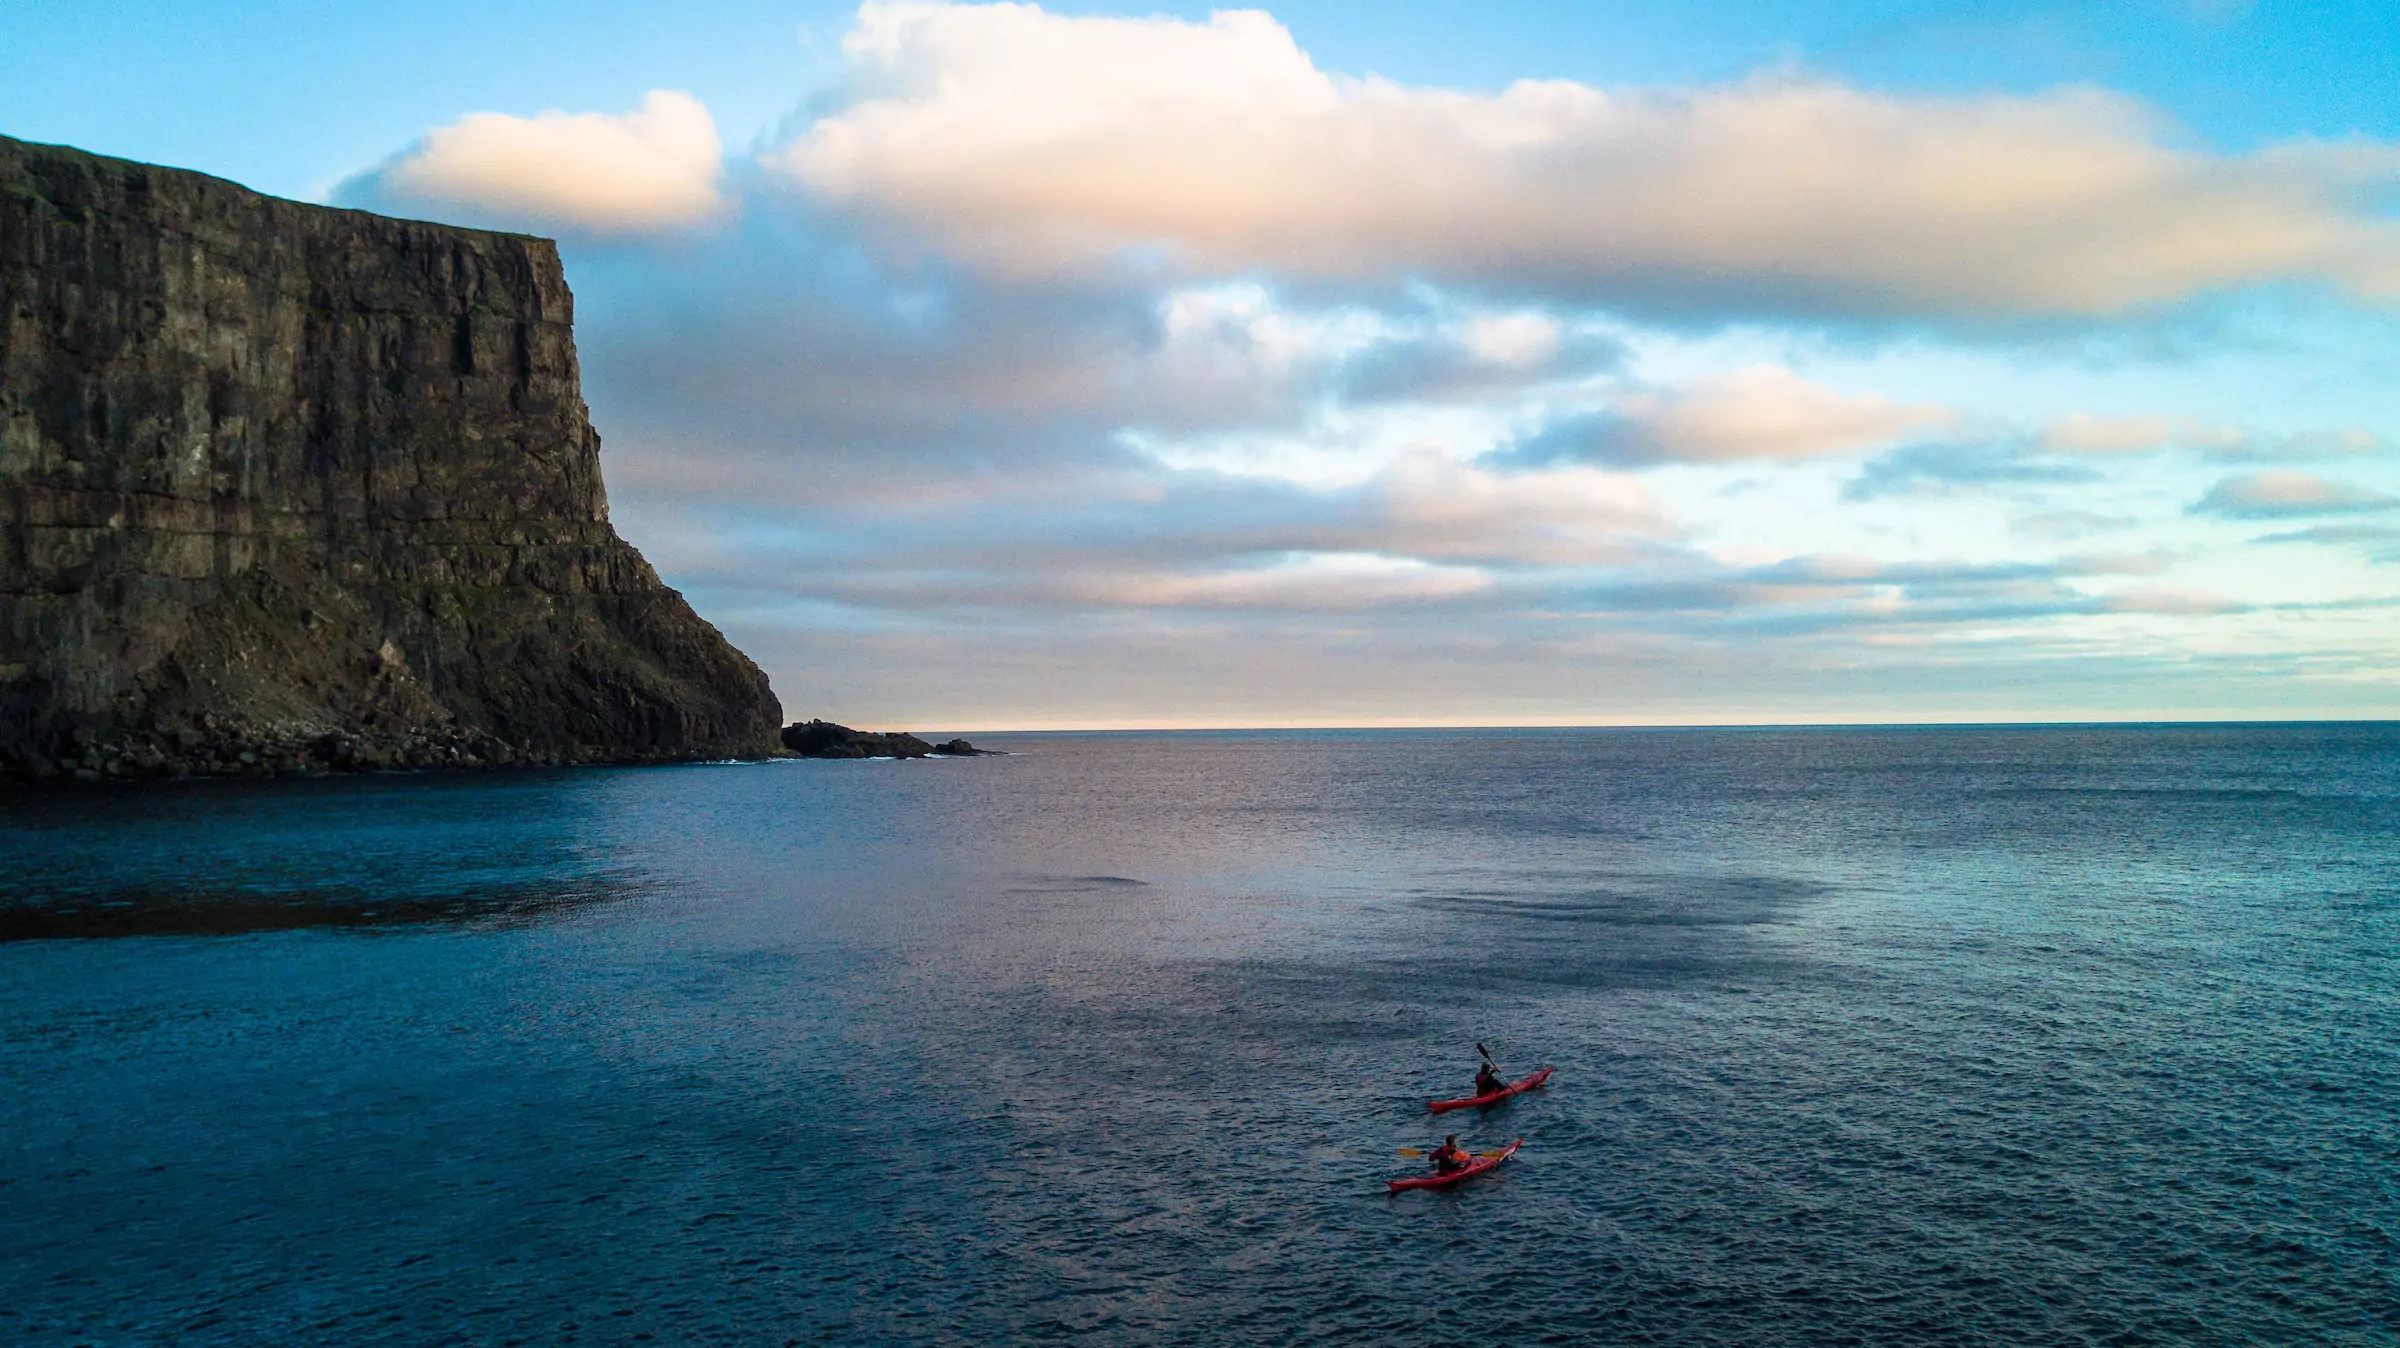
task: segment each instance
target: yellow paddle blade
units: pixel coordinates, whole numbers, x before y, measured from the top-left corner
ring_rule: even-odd
[[[1397,1149],[1399,1155],[1405,1157],[1422,1157],[1426,1154],[1423,1148],[1402,1147]]]

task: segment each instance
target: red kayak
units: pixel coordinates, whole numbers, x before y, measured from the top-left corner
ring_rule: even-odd
[[[1447,1187],[1497,1167],[1515,1153],[1522,1144],[1523,1139],[1519,1137],[1496,1155],[1475,1160],[1466,1166],[1448,1173],[1398,1179],[1388,1181],[1389,1191],[1395,1193],[1407,1190]]]
[[[1487,1106],[1523,1092],[1539,1088],[1544,1085],[1556,1068],[1545,1067],[1539,1071],[1500,1090],[1489,1094],[1473,1097],[1441,1101],[1428,1101],[1429,1109],[1436,1114],[1462,1108]]]

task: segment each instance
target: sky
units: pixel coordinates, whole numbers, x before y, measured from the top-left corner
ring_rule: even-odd
[[[617,527],[771,676],[789,715],[895,728],[1886,722],[2395,716],[2400,710],[2400,19],[2394,6],[2174,0],[2117,3],[1289,4],[1269,9],[917,3],[10,3],[0,40],[0,133],[203,170],[284,196],[559,238]]]

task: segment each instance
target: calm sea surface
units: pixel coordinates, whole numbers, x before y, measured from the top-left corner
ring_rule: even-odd
[[[2394,1343],[2400,1327],[2400,726],[2017,730],[1588,731],[1012,736],[1011,757],[161,786],[0,801],[0,1341],[11,1344],[1109,1342]],[[1517,1159],[1453,1192],[1385,1195],[1440,1126],[1481,1147],[1525,1137]],[[1466,1089],[1480,1039],[1515,1073],[1558,1064],[1551,1089],[1437,1126],[1422,1101]]]

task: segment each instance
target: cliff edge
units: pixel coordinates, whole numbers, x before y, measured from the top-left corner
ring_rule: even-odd
[[[572,301],[552,242],[289,202],[202,175],[0,138],[0,776],[43,778],[522,762],[647,761],[768,755],[782,714],[762,672],[692,610],[611,527],[572,337]]]

